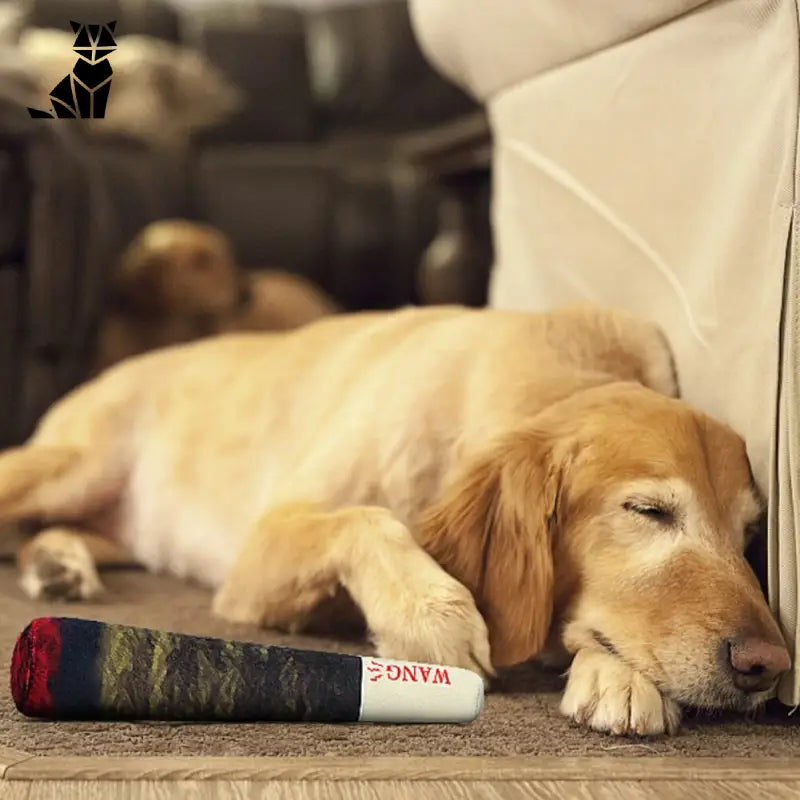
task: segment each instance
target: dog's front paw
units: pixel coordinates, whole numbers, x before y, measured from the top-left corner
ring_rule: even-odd
[[[90,552],[84,543],[76,536],[47,536],[34,543],[26,555],[20,578],[20,587],[32,599],[61,600],[89,600],[103,593],[103,587]]]
[[[392,617],[371,628],[378,654],[384,658],[460,667],[474,671],[487,681],[493,673],[487,627],[475,604],[471,593],[461,584],[447,575],[442,575],[438,586],[429,585],[418,594],[411,594],[398,606],[394,606]]]
[[[561,712],[578,723],[594,730],[618,735],[649,736],[675,733],[679,727],[681,712],[679,705],[662,694],[651,681],[609,653],[585,649],[577,653],[570,668],[568,682],[561,704]]]

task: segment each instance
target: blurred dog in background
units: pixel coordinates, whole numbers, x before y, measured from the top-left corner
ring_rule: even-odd
[[[130,356],[167,346],[235,330],[289,330],[336,312],[337,306],[321,289],[302,277],[274,270],[248,270],[238,266],[230,241],[222,232],[212,226],[181,219],[168,219],[150,224],[137,235],[123,254],[111,282],[110,301],[100,327],[95,371],[99,371]]]

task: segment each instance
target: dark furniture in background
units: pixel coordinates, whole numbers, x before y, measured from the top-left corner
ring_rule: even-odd
[[[481,307],[487,302],[489,275],[493,254],[489,212],[491,186],[490,175],[492,144],[488,121],[481,111],[418,134],[409,136],[399,147],[403,159],[412,164],[439,188],[437,207],[437,234],[426,249],[417,270],[418,291],[421,301],[431,304],[456,303]]]
[[[123,247],[148,221],[177,215],[211,222],[232,237],[242,264],[251,267],[281,266],[314,279],[348,309],[387,308],[416,302],[459,301],[479,304],[485,277],[466,255],[462,297],[436,289],[417,269],[428,247],[456,210],[456,227],[487,235],[488,170],[468,168],[464,182],[439,165],[435,153],[453,147],[441,133],[453,121],[476,114],[476,105],[432,70],[417,47],[404,1],[392,1],[307,13],[243,0],[200,4],[185,13],[158,0],[34,0],[31,24],[68,30],[70,18],[85,22],[117,20],[117,36],[139,32],[199,48],[247,94],[247,106],[227,123],[202,135],[182,157],[159,154],[134,143],[56,135],[52,126],[70,123],[31,121],[22,108],[0,108],[0,447],[27,437],[42,411],[85,376],[108,275]],[[488,258],[485,244],[477,260]]]

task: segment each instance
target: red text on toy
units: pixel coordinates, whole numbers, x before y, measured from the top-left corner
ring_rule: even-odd
[[[370,682],[376,682],[384,678],[392,682],[415,683],[438,685],[452,685],[450,676],[447,668],[421,665],[385,665],[372,660],[366,668],[370,675]]]

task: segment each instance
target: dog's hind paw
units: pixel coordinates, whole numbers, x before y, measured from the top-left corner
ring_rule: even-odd
[[[41,536],[39,540],[33,543],[25,557],[19,583],[26,595],[32,599],[59,600],[88,600],[96,597],[103,592],[103,587],[90,552],[84,543],[79,537],[72,535],[58,536],[59,531],[53,531]]]

